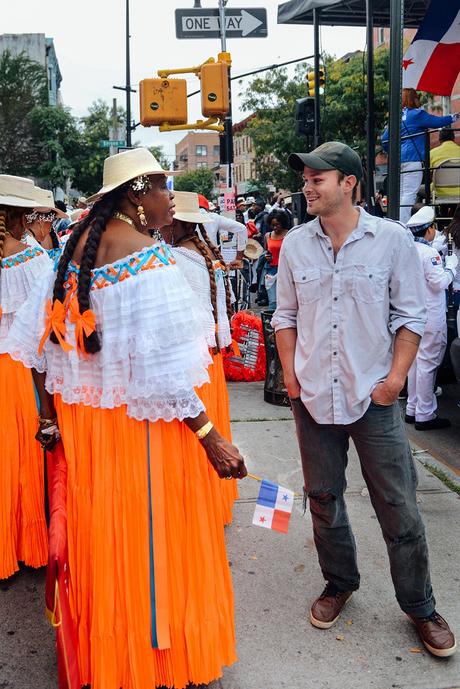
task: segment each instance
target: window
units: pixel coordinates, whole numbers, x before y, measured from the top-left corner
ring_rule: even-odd
[[[377,45],[381,45],[384,43],[385,39],[385,35],[384,31],[385,31],[383,27],[379,27],[378,30],[378,36]]]
[[[203,161],[198,161],[196,164],[196,168],[206,168],[208,167],[207,162]]]
[[[207,146],[205,145],[196,145],[196,156],[207,156]]]
[[[216,158],[220,158],[220,145],[218,144],[213,146],[213,156]]]

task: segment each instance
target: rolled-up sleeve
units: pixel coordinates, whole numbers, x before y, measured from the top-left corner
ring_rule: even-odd
[[[297,319],[298,305],[294,281],[289,263],[288,253],[289,251],[289,241],[285,240],[282,244],[280,253],[278,270],[277,275],[277,307],[274,313],[271,323],[273,328],[277,331],[289,328],[297,328]]]
[[[408,235],[407,231],[402,228],[395,238],[389,286],[390,290],[390,305],[389,328],[394,335],[402,326],[421,336],[423,335],[426,319],[426,311],[424,301],[424,278],[422,265],[412,237]]]

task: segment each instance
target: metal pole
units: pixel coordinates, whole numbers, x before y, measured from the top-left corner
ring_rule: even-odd
[[[387,216],[392,219],[399,219],[400,199],[400,174],[401,162],[400,158],[401,134],[401,100],[402,78],[403,35],[404,13],[404,0],[390,0],[390,82],[389,105],[389,125],[388,194],[389,195]]]
[[[233,190],[233,164],[234,160],[232,122],[231,86],[231,70],[229,65],[228,69],[229,83],[229,111],[224,123],[225,131],[225,138],[227,165],[227,187],[229,190]],[[219,0],[219,18],[221,41],[221,52],[227,52],[226,41],[226,29],[225,10],[226,0]]]
[[[313,9],[313,16],[314,40],[314,71],[315,77],[314,100],[314,147],[316,148],[321,142],[320,111],[320,89],[319,76],[320,62],[319,39],[320,9]]]
[[[424,175],[425,197],[425,202],[428,206],[431,202],[431,198],[430,172],[430,133],[428,129],[425,133],[425,145],[424,168]]]
[[[367,162],[366,202],[369,213],[373,213],[375,205],[375,135],[374,92],[374,52],[373,29],[373,0],[366,0],[366,23],[367,45],[367,125],[366,129],[367,139],[367,152],[366,156]]]
[[[131,137],[131,93],[130,70],[130,40],[129,17],[129,0],[126,0],[126,146],[130,148],[132,144]]]

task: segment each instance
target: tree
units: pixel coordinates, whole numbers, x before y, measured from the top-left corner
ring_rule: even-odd
[[[51,188],[58,186],[65,188],[68,180],[73,178],[75,171],[75,166],[82,153],[81,135],[78,128],[76,119],[72,116],[69,109],[59,106],[55,107],[49,106],[39,106],[32,109],[28,116],[32,134],[36,142],[35,146],[39,153],[39,159],[34,172],[35,176],[39,178],[42,183]]]
[[[253,140],[256,157],[256,169],[257,181],[261,186],[272,183],[279,188],[299,189],[299,176],[286,165],[290,152],[311,150],[313,144],[305,138],[295,136],[294,125],[295,101],[307,95],[306,75],[312,66],[304,63],[298,66],[293,78],[289,80],[286,69],[273,70],[265,76],[254,79],[243,93],[243,109],[255,113],[254,117],[249,121],[246,130]],[[331,57],[325,57],[326,77],[325,95],[321,97],[321,125],[323,140],[341,140],[358,149],[361,154],[365,152],[366,92],[366,77],[363,71],[363,53],[356,53],[343,60],[335,60]],[[382,48],[375,53],[375,117],[377,138],[383,128],[387,109],[389,61],[388,50]]]
[[[171,168],[164,152],[163,146],[159,145],[149,146],[148,150],[153,154],[153,155],[157,160],[163,169],[168,170]]]
[[[83,193],[89,195],[96,192],[100,188],[102,179],[104,161],[108,154],[108,149],[101,148],[100,141],[109,139],[109,129],[112,125],[111,109],[107,103],[99,99],[92,103],[88,110],[88,114],[80,119],[79,123],[81,134],[81,147],[79,156],[74,165],[75,169],[75,185]],[[120,126],[124,127],[125,117],[124,110],[119,106],[117,114],[117,120]]]
[[[0,171],[3,173],[26,176],[34,173],[40,155],[40,151],[31,129],[31,123],[27,116],[35,106],[48,106],[48,90],[46,72],[43,66],[27,57],[25,53],[14,56],[8,51],[4,51],[0,56]]]
[[[175,178],[174,186],[177,191],[186,191],[198,193],[203,195],[207,198],[210,198],[214,187],[214,173],[208,168],[203,167],[196,170],[187,172]]]

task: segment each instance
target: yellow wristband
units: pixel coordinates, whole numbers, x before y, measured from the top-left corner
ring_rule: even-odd
[[[212,429],[214,427],[211,421],[209,421],[199,429],[195,433],[199,440],[201,440],[205,438],[209,433]]]

